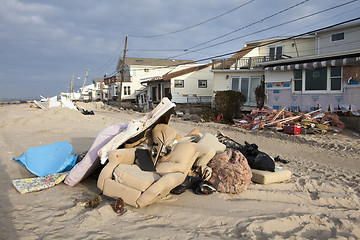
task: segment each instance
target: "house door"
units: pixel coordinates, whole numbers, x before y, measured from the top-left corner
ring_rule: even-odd
[[[152,87],[152,101],[157,101],[158,100],[157,97],[157,87]]]
[[[170,88],[164,88],[164,93],[165,97],[169,98],[169,100],[172,100],[172,97],[170,92]]]
[[[238,91],[240,91],[246,98],[247,99],[245,105],[250,106],[256,106],[256,99],[254,91],[255,89],[260,83],[261,78],[259,77],[233,77],[231,80],[231,90]]]

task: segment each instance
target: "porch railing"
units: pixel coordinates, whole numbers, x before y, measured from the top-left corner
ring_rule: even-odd
[[[250,69],[255,68],[257,63],[270,61],[275,59],[268,57],[270,56],[259,56],[257,57],[250,57],[236,58],[220,59],[216,59],[212,60],[212,70],[231,70]]]

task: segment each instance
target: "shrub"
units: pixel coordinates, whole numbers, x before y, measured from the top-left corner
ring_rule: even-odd
[[[254,91],[257,103],[257,107],[261,110],[264,105],[265,99],[265,84],[264,80],[261,80],[261,81],[260,85],[256,87]]]
[[[218,113],[216,109],[211,107],[212,106],[204,106],[202,107],[201,118],[204,120],[208,122],[212,122],[216,121]]]
[[[240,118],[241,116],[241,109],[243,105],[246,101],[246,98],[241,92],[228,90],[229,91],[222,91],[216,92],[215,97],[215,105],[217,112],[222,113],[223,115],[223,119],[227,122],[232,123],[234,118]]]

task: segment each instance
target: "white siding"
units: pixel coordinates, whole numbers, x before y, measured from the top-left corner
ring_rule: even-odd
[[[283,54],[293,57],[299,57],[313,55],[315,54],[315,38],[299,38],[294,40],[292,39],[286,40],[272,44],[266,45],[259,48],[258,53],[259,51],[259,56],[268,56],[268,48],[272,46],[283,46]],[[262,43],[262,45],[264,44],[266,43]],[[245,56],[248,57],[248,55]]]
[[[123,86],[130,86],[131,91],[131,95],[129,96],[124,96],[122,90],[122,99],[135,99],[135,91],[143,88],[143,85],[141,85],[141,79],[158,76],[161,76],[172,70],[175,67],[171,68],[167,68],[154,66],[130,66],[131,82],[129,83],[130,82],[123,83]]]
[[[341,52],[347,52],[356,51],[360,50],[360,25],[356,26],[354,26],[349,28],[343,29],[338,29],[321,33],[321,31],[318,35],[317,41],[319,41],[318,44],[319,47],[318,54],[325,54]],[[332,34],[340,33],[344,31],[344,40],[335,41],[331,41],[331,38]]]
[[[293,76],[293,72],[291,71],[265,71],[265,82],[267,83],[284,82],[288,82],[292,80]]]
[[[212,95],[213,78],[213,74],[210,70],[210,67],[204,69],[190,73],[180,76],[171,79],[171,92],[174,102],[179,103],[187,103],[188,99],[196,96],[199,98],[209,97],[209,100]],[[207,88],[198,88],[198,80],[207,80]],[[175,87],[174,84],[175,80],[184,80],[184,88],[179,87]]]

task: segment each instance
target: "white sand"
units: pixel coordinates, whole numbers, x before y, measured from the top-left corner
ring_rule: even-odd
[[[152,205],[138,209],[126,205],[127,211],[122,215],[116,215],[112,209],[113,199],[104,197],[102,202],[95,210],[81,207],[79,200],[93,197],[101,191],[96,186],[96,178],[91,176],[73,188],[62,183],[50,189],[22,195],[11,184],[12,179],[34,176],[19,163],[11,160],[20,156],[29,148],[66,140],[70,142],[78,154],[88,150],[97,134],[105,127],[139,118],[142,114],[130,111],[119,111],[108,107],[100,109],[94,104],[87,104],[85,108],[95,111],[95,115],[85,115],[69,109],[54,108],[47,111],[30,108],[30,104],[6,105],[0,107],[0,157],[1,180],[0,215],[1,220],[0,231],[0,239],[237,239],[241,238],[248,239],[360,239],[360,187],[360,139],[350,133],[320,136],[293,136],[265,131],[251,132],[219,124],[184,122],[178,119],[172,119],[170,124],[182,135],[196,128],[203,132],[215,133],[219,130],[239,142],[247,141],[258,144],[260,149],[275,157],[279,155],[291,162],[283,166],[293,172],[291,181],[268,185],[251,184],[250,189],[239,195],[232,195],[216,193],[208,196],[195,195],[190,190],[179,196],[171,195]]]

